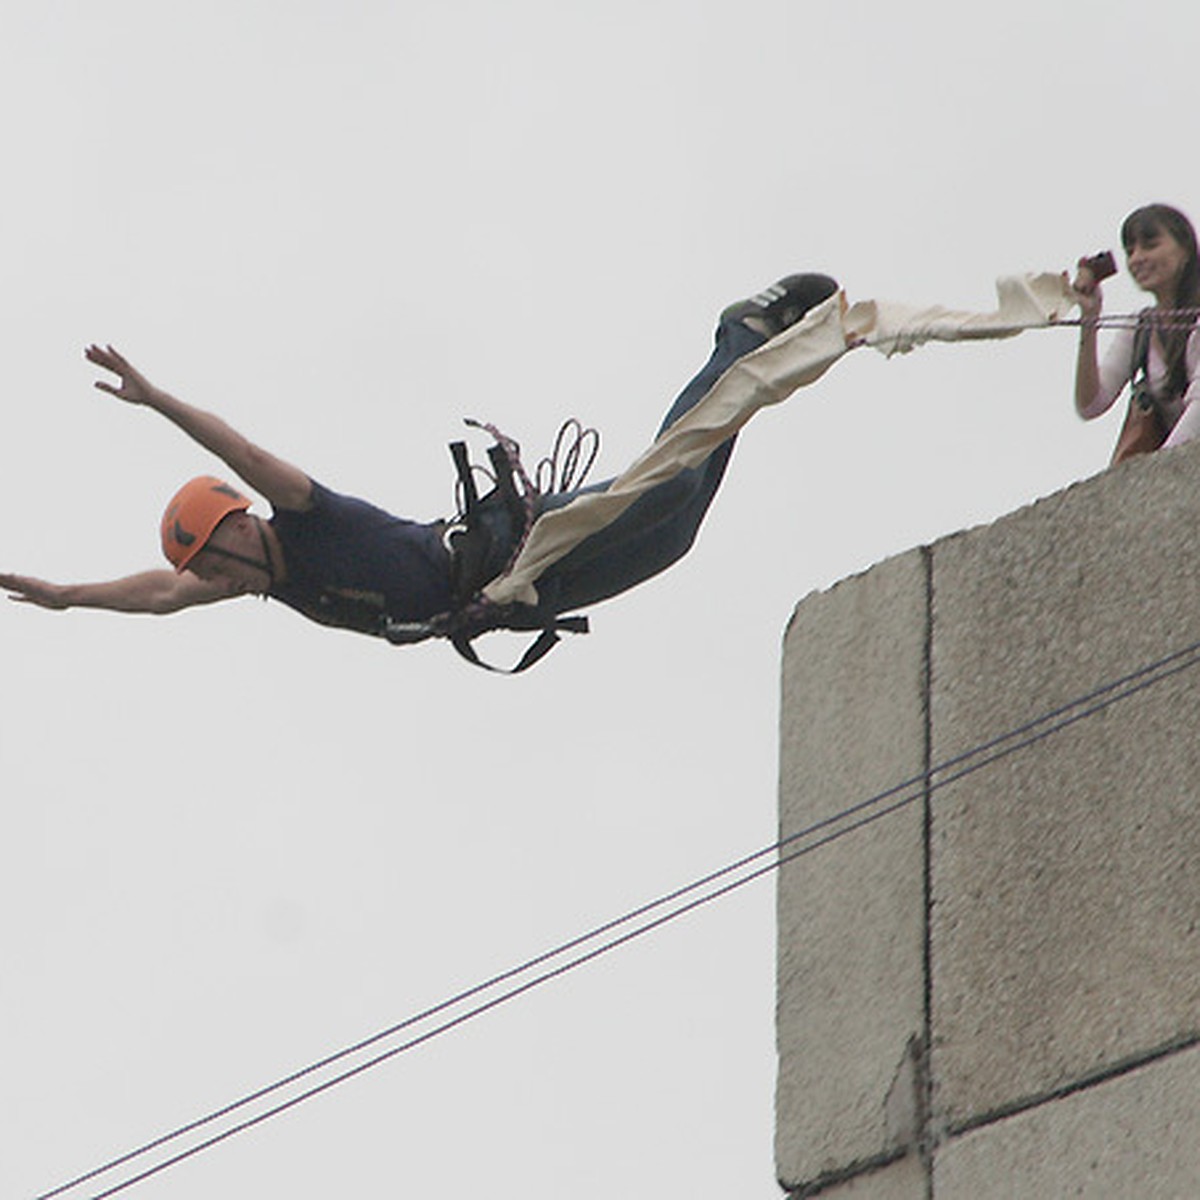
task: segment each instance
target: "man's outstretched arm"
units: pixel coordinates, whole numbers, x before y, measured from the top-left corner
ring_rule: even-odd
[[[148,571],[111,581],[76,584],[56,584],[32,577],[0,572],[0,588],[7,591],[11,600],[50,609],[61,610],[73,607],[88,607],[131,613],[166,614],[228,598],[233,594],[225,584],[203,580],[189,571],[180,573],[167,569]]]
[[[219,457],[248,485],[267,499],[275,509],[302,511],[311,506],[312,482],[303,471],[257,446],[233,429],[220,417],[187,404],[152,384],[111,346],[101,347],[94,345],[86,348],[85,357],[92,363],[111,371],[120,377],[119,385],[97,380],[95,387],[129,403],[148,407],[164,416],[194,440]]]

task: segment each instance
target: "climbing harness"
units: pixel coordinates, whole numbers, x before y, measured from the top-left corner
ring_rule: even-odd
[[[487,452],[492,470],[471,464],[465,442],[455,441],[448,446],[456,469],[457,515],[447,526],[442,539],[450,555],[451,609],[422,622],[398,622],[385,617],[382,636],[395,645],[410,645],[439,636],[448,639],[459,654],[473,665],[506,674],[519,674],[538,662],[559,642],[561,633],[588,633],[588,619],[581,615],[563,617],[519,603],[498,605],[482,594],[485,586],[509,573],[540,514],[542,496],[580,487],[598,454],[599,434],[571,418],[560,428],[551,453],[538,464],[535,485],[522,465],[519,445],[493,425],[469,419],[464,423],[487,433],[495,440]],[[504,670],[481,660],[471,643],[483,633],[501,629],[536,632],[537,636],[514,667]],[[482,474],[493,486],[480,497],[475,474]]]

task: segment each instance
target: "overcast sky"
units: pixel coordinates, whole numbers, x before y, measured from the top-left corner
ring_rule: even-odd
[[[452,472],[446,449],[466,415],[494,420],[538,455],[570,414],[602,429],[602,472],[616,472],[644,447],[673,396],[706,358],[719,309],[794,269],[835,273],[853,300],[875,296],[987,309],[997,274],[1068,267],[1079,254],[1113,246],[1125,211],[1160,198],[1200,212],[1189,117],[1200,9],[1014,0],[1001,6],[546,0],[428,4],[378,0],[8,0],[0,26],[0,93],[4,114],[4,435],[0,440],[0,568],[65,580],[104,578],[157,564],[157,516],[178,483],[217,464],[162,421],[93,390],[83,345],[109,340],[167,389],[210,409],[328,485],[424,520],[451,510]],[[930,347],[891,362],[864,350],[747,429],[697,548],[670,574],[593,612],[593,630],[517,681],[475,673],[442,644],[397,650],[247,599],[162,620],[0,605],[0,1125],[0,1194],[29,1197],[774,839],[780,637],[801,597],[892,554],[1004,513],[1104,468],[1118,416],[1084,428],[1071,411],[1072,330],[990,344]],[[773,1199],[774,895],[766,880],[130,1190],[148,1198],[488,1195],[490,1200]],[[1126,277],[1108,288],[1110,310],[1141,303]]]

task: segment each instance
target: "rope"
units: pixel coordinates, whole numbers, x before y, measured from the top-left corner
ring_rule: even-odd
[[[1053,321],[1054,325],[1116,329],[1136,329],[1139,322],[1140,313],[1103,313],[1094,318],[1074,318]],[[1153,313],[1155,327],[1161,329],[1189,329],[1194,327],[1200,308],[1161,309],[1156,307],[1149,310]]]
[[[535,469],[534,477],[537,490],[542,494],[571,491],[583,485],[599,453],[600,439],[596,429],[584,426],[573,416],[564,422],[557,433],[551,453],[540,460]],[[569,446],[565,440],[571,438]]]
[[[235,1112],[313,1074],[566,955],[640,920],[633,928],[503,991],[419,1034],[151,1166],[92,1197],[103,1200],[241,1133],[578,967],[663,926],[807,855],[906,807],[947,786],[1200,664],[1199,640],[931,767],[929,771],[909,778],[623,914],[421,1012],[145,1144],[35,1198],[50,1200]],[[778,857],[764,865],[759,861],[772,853]],[[646,921],[652,912],[674,906]]]

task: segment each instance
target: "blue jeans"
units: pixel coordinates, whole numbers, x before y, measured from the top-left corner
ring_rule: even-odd
[[[536,583],[539,596],[538,613],[560,614],[586,607],[620,593],[648,579],[674,563],[689,550],[726,470],[736,439],[732,437],[713,452],[700,466],[684,471],[641,496],[611,524],[593,534],[547,570]],[[666,415],[658,432],[662,433],[699,402],[733,363],[767,340],[739,322],[722,322],[716,330],[714,351],[705,366],[683,390]],[[560,508],[581,492],[551,494],[543,498],[541,511]],[[603,491],[612,481],[608,479],[580,491]]]

